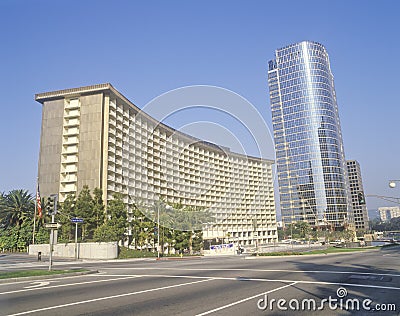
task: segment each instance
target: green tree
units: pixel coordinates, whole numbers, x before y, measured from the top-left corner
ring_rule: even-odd
[[[299,222],[290,223],[285,229],[284,235],[288,236],[292,234],[291,239],[304,239],[309,237],[311,233],[311,227],[309,223],[307,222],[301,221],[297,221]]]
[[[371,229],[375,231],[389,231],[400,230],[400,217],[396,217],[389,220],[390,221],[381,222],[380,219],[375,219],[371,221],[370,222]]]
[[[7,229],[1,230],[0,231],[0,248],[4,251],[13,251],[17,249],[18,239],[18,233],[16,227],[16,226],[12,227],[8,227]]]
[[[96,219],[94,215],[94,202],[90,192],[89,188],[86,184],[79,194],[76,200],[75,209],[75,216],[79,217],[84,219],[84,223],[81,225],[82,229],[82,239],[91,239],[96,228]]]
[[[102,225],[104,223],[105,219],[104,205],[102,197],[103,194],[101,189],[96,187],[93,191],[93,214],[94,216],[93,220],[95,228],[96,229]]]
[[[193,251],[197,252],[202,251],[204,246],[203,239],[203,232],[201,231],[195,231],[192,236],[192,247]]]
[[[152,229],[154,226],[154,221],[150,220],[145,214],[147,214],[147,210],[145,205],[143,204],[141,200],[136,200],[130,214],[130,221],[129,226],[130,226],[135,249],[141,249],[151,242],[149,241],[154,238]],[[160,215],[160,220],[162,218]]]
[[[106,214],[107,218],[104,224],[103,224],[96,229],[94,233],[94,240],[99,242],[104,241],[124,241],[127,227],[127,212],[121,194],[115,193],[113,196],[113,200],[110,201],[108,205]]]
[[[40,244],[42,244],[49,243],[50,235],[50,230],[42,226],[39,226],[38,230],[35,235],[35,243]]]
[[[288,238],[286,238],[286,233],[285,235],[286,230],[282,229],[284,228],[279,227],[277,228],[278,236],[278,240],[280,240],[280,241]]]
[[[26,190],[12,190],[6,195],[2,195],[0,202],[0,225],[5,228],[16,226],[19,227],[23,224],[24,221],[30,221],[33,219],[34,211],[34,199],[32,195]]]
[[[188,232],[184,232],[179,230],[175,230],[173,234],[174,243],[173,245],[175,249],[182,253],[189,248],[189,236]]]
[[[33,196],[26,190],[11,190],[8,194],[1,194],[0,203],[0,226],[2,229],[2,233],[0,237],[0,246],[7,250],[24,250],[26,247],[32,240],[33,223],[34,209],[35,209]]]
[[[33,238],[32,234],[33,228],[33,222],[31,221],[24,221],[20,227],[19,228],[17,235],[17,243],[16,247],[18,251],[24,251],[27,249],[28,245],[32,243],[32,238]]]
[[[154,238],[153,228],[154,226],[154,222],[144,220],[141,224],[140,229],[138,232],[138,239],[137,244],[139,248],[143,250],[143,247],[146,247],[149,243],[150,245],[150,240]]]
[[[94,235],[94,240],[98,242],[107,242],[118,241],[119,235],[118,237],[118,232],[115,230],[113,226],[108,223],[104,223],[104,224],[100,226],[95,230]]]
[[[355,232],[351,230],[345,229],[347,230],[343,230],[340,235],[341,237],[341,239],[343,239],[347,242],[353,241],[355,236]]]
[[[71,222],[71,218],[75,217],[76,211],[76,200],[75,195],[69,194],[66,198],[62,204],[60,209],[57,215],[57,221],[61,223],[62,225],[58,232],[58,241],[68,243],[74,239],[74,230],[75,226]]]
[[[176,204],[173,208],[169,210],[167,208],[167,213],[169,217],[168,222],[170,226],[174,228],[175,249],[181,251],[188,249],[190,254],[192,254],[193,250],[198,251],[203,249],[202,227],[204,223],[211,223],[214,219],[210,212],[201,208],[190,206],[184,206],[180,204]]]
[[[296,227],[299,232],[300,238],[308,238],[311,232],[311,227],[309,223],[307,222],[301,221],[296,223]]]
[[[57,216],[59,222],[63,225],[59,231],[59,242],[68,242],[74,239],[76,226],[71,221],[72,218],[79,217],[84,219],[84,224],[78,224],[78,236],[83,239],[90,240],[94,238],[94,231],[102,225],[105,219],[104,208],[104,204],[102,198],[102,190],[98,188],[93,189],[93,198],[91,194],[88,186],[84,186],[77,198],[73,195],[68,195],[64,202],[62,204]]]

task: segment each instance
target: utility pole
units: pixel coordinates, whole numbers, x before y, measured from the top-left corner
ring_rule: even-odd
[[[49,248],[50,246],[49,253],[49,271],[51,271],[53,262],[52,256],[54,240],[55,237],[54,230],[59,228],[59,224],[55,223],[55,215],[57,212],[57,210],[58,194],[53,194],[49,196],[46,207],[47,213],[52,216],[52,219],[50,225],[48,225],[48,228],[51,228],[50,237],[50,243]]]
[[[75,217],[71,219],[72,224],[73,223],[75,223],[75,255],[75,260],[77,260],[79,256],[78,255],[78,247],[77,243],[78,235],[78,223],[83,223],[83,218],[79,218]]]
[[[55,229],[51,228],[50,239],[50,245],[49,262],[49,271],[53,270],[52,269],[53,260],[52,259],[53,246],[54,240],[54,230]],[[55,215],[53,213],[52,216],[52,221],[50,222],[54,223],[55,219]]]
[[[78,224],[79,223],[75,222],[75,262],[78,258],[77,244],[78,232]]]
[[[160,228],[160,206],[158,203],[157,212],[157,243],[157,259],[160,259]]]

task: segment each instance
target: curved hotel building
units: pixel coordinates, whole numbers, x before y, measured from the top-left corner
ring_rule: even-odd
[[[282,218],[285,225],[294,221],[308,221],[312,226],[327,225],[334,227],[342,227],[353,221],[350,201],[345,159],[334,84],[334,80],[330,67],[328,54],[324,46],[315,42],[305,41],[276,50],[275,59],[269,61],[268,78],[275,144]]]
[[[272,168],[273,161],[234,153],[227,148],[203,141],[180,132],[159,122],[142,111],[127,99],[110,84],[102,84],[37,94],[34,99],[42,104],[42,123],[39,164],[39,182],[42,195],[47,196],[58,192],[61,203],[70,194],[78,194],[85,184],[92,188],[98,187],[102,189],[104,201],[109,201],[115,192],[122,193],[129,211],[137,199],[149,205],[160,198],[168,203],[180,203],[186,206],[195,206],[209,210],[213,215],[213,224],[203,227],[204,239],[226,239],[245,245],[257,243],[262,244],[277,241]]]

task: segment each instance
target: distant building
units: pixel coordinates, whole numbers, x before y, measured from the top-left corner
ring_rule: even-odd
[[[366,204],[360,204],[359,197],[360,192],[365,200],[365,198],[360,167],[359,163],[355,160],[346,160],[347,167],[347,171],[349,182],[351,198],[352,205],[353,211],[353,215],[356,229],[369,229],[369,220],[367,208]]]
[[[276,214],[275,210],[272,165],[275,161],[233,153],[228,148],[209,143],[178,131],[158,121],[142,111],[118,91],[110,83],[36,94],[35,99],[42,104],[42,123],[39,164],[39,180],[42,196],[58,193],[60,202],[64,201],[69,194],[78,194],[86,184],[93,190],[96,186],[102,189],[105,204],[112,199],[114,193],[122,193],[129,214],[133,214],[136,198],[148,205],[160,199],[171,204],[180,203],[185,206],[190,206],[208,210],[215,216],[215,223],[203,228],[204,239],[225,239],[228,235],[230,240],[246,245],[253,244],[257,239],[259,244],[277,241]]]
[[[276,158],[282,218],[285,225],[297,221],[308,221],[312,226],[323,225],[339,228],[352,223],[352,213],[340,123],[333,75],[331,71],[328,53],[323,45],[309,41],[304,41],[275,50],[275,59],[269,61],[268,74],[268,80],[276,154]]]
[[[392,207],[379,207],[378,210],[380,217],[381,221],[389,221],[393,218],[400,217],[400,208],[399,206],[396,206]]]

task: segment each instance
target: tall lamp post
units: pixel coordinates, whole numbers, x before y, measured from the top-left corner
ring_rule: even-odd
[[[161,232],[159,232],[160,226],[160,220],[159,222],[160,216],[160,205],[158,205],[157,210],[157,259],[161,258],[160,257],[160,251],[159,247],[160,241],[159,233]]]
[[[160,203],[157,208],[157,259],[160,259],[160,205],[161,207]],[[167,204],[164,208],[169,210],[172,209],[172,206],[168,205]]]
[[[255,218],[252,219],[253,229],[253,238],[255,242],[255,252],[258,257],[258,236],[257,227],[258,229],[257,219]]]

